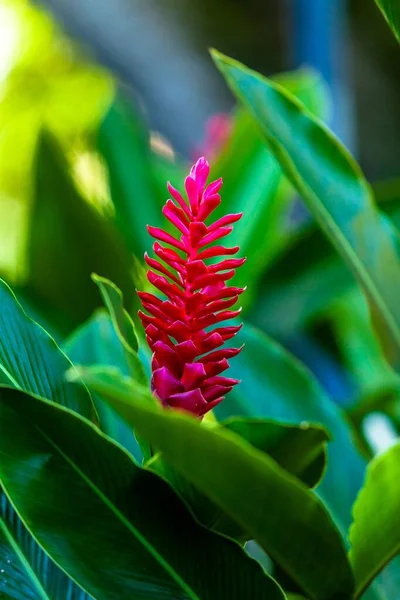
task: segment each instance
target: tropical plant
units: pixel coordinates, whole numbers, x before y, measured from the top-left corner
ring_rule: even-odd
[[[23,278],[2,271],[13,287],[0,280],[0,596],[3,600],[229,599],[392,600],[400,595],[400,570],[395,558],[400,552],[400,445],[396,440],[376,457],[367,425],[377,412],[389,432],[399,428],[400,310],[396,292],[400,285],[399,224],[400,198],[398,182],[369,185],[354,159],[325,125],[327,92],[318,75],[304,70],[268,79],[214,50],[211,56],[241,105],[232,116],[224,115],[224,135],[212,152],[212,165],[201,157],[188,173],[185,161],[161,153],[150,143],[142,118],[117,95],[98,124],[80,125],[79,137],[52,127],[48,113],[40,120],[32,166],[32,192]],[[338,407],[339,394],[328,393],[311,370],[289,352],[296,347],[304,357],[309,346],[344,385],[347,403]],[[382,10],[395,31],[399,32],[393,3],[381,1]],[[101,202],[88,191],[93,177],[100,185]],[[77,171],[76,154],[87,159],[83,174]],[[234,307],[240,297],[243,302],[243,326]],[[171,198],[164,204],[166,178]],[[231,247],[219,241],[229,235]],[[308,209],[300,211],[299,195]],[[207,185],[210,173],[218,179]],[[224,345],[235,337],[234,348]]]

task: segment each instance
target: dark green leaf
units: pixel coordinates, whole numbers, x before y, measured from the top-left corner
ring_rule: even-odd
[[[326,443],[330,438],[326,431],[321,427],[304,422],[299,427],[263,419],[253,419],[234,417],[221,423],[221,426],[238,435],[244,439],[257,449],[268,454],[283,468],[300,479],[308,486],[313,487],[317,485],[323,476],[326,464]]]
[[[70,329],[88,318],[94,309],[100,305],[98,293],[89,276],[93,271],[111,279],[122,289],[129,306],[134,297],[134,286],[130,274],[132,262],[131,258],[112,223],[103,216],[82,197],[74,184],[64,157],[56,141],[47,134],[43,134],[39,140],[36,158],[36,175],[33,204],[30,210],[31,214],[27,254],[29,279],[29,291],[41,306],[59,310],[69,317]]]
[[[94,417],[95,412],[90,395],[86,388],[79,389],[65,380],[65,373],[72,365],[70,361],[47,332],[27,316],[10,289],[4,282],[0,280],[0,382],[44,397],[67,407],[90,419]]]
[[[161,478],[136,466],[128,454],[88,422],[62,407],[8,388],[1,388],[0,395],[2,434],[0,441],[0,476],[6,492],[24,522],[34,534],[39,543],[60,566],[97,600],[177,600],[181,599],[206,600],[257,598],[268,600],[285,600],[280,589],[236,543],[206,530],[196,523],[185,506]]]
[[[400,306],[395,290],[400,288],[400,264],[397,232],[388,220],[376,210],[370,189],[358,166],[337,139],[292,96],[283,88],[240,64],[214,51],[214,60],[234,92],[244,103],[256,120],[271,150],[289,179],[300,193],[326,234],[353,271],[363,288],[370,303],[372,315],[382,338],[383,345],[390,360],[400,368]]]
[[[322,477],[326,464],[326,453],[325,446],[330,437],[322,428],[305,424],[301,427],[291,426],[261,419],[246,419],[238,417],[216,425],[233,432],[259,450],[268,454],[290,473],[294,475],[310,486],[315,486]],[[201,493],[184,477],[164,460],[162,454],[159,454],[145,466],[165,477],[186,501],[199,521],[207,527],[241,541],[248,541],[249,537],[233,520],[228,518],[218,506]]]
[[[235,388],[215,410],[218,418],[225,419],[233,415],[268,418],[288,423],[297,424],[305,421],[322,424],[333,437],[327,449],[329,467],[318,491],[332,512],[337,524],[344,534],[351,520],[351,507],[362,484],[365,463],[354,447],[352,433],[341,412],[326,395],[310,372],[278,344],[257,330],[245,324],[238,336],[238,343],[246,343],[243,352],[231,362],[230,375],[242,379],[241,384]]]
[[[400,4],[398,0],[375,0],[385,18],[387,22],[391,28],[398,42],[400,42]]]
[[[129,369],[126,355],[109,316],[102,308],[94,314],[92,318],[75,331],[63,344],[63,349],[74,364],[88,366],[96,364],[117,368],[125,376],[129,376]],[[99,416],[101,430],[124,447],[134,456],[138,463],[142,462],[143,455],[133,434],[132,427],[125,423],[112,407],[92,391],[92,397]]]
[[[54,564],[38,545],[22,523],[3,492],[0,488],[0,599],[5,600],[66,600],[90,600],[90,596],[81,589],[62,571]]]
[[[202,425],[195,419],[171,410],[167,410],[138,397],[130,380],[119,378],[104,369],[79,369],[81,377],[97,391],[109,399],[111,404],[155,447],[162,452],[165,459],[183,476],[214,502],[261,546],[298,584],[312,600],[325,600],[336,598],[350,598],[353,586],[352,576],[341,537],[321,501],[300,482],[277,464],[273,459],[251,446],[237,435],[222,428],[210,428]]]
[[[137,353],[139,348],[137,335],[133,321],[124,307],[122,294],[118,287],[110,281],[93,273],[92,278],[100,290],[104,302],[108,310],[116,333],[120,343],[122,345],[129,368],[130,376],[141,384],[145,384],[147,380],[142,364]]]
[[[354,520],[349,532],[351,547],[349,555],[356,579],[356,598],[359,598],[371,582],[394,557],[400,553],[400,444],[397,444],[382,455],[374,459],[368,467],[365,483],[355,503],[353,512]]]

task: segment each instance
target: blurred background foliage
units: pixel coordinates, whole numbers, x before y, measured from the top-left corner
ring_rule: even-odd
[[[313,371],[331,397],[347,410],[359,433],[359,444],[368,455],[377,448],[364,415],[376,410],[384,420],[382,445],[390,443],[392,432],[400,423],[398,378],[387,365],[371,327],[365,302],[346,266],[313,222],[261,140],[257,129],[247,112],[234,106],[234,101],[208,55],[207,48],[212,45],[267,75],[282,73],[275,76],[313,112],[331,126],[356,155],[375,190],[377,201],[399,226],[400,218],[400,185],[397,152],[400,130],[398,53],[396,42],[373,2],[334,0],[239,1],[227,0],[162,0],[143,3],[138,0],[45,0],[39,3],[26,0],[0,0],[0,275],[10,283],[28,312],[60,341],[91,316],[102,300],[89,275],[94,271],[116,282],[134,319],[137,305],[135,287],[146,287],[142,264],[143,252],[152,245],[145,226],[162,224],[160,208],[166,197],[165,181],[180,187],[190,161],[204,151],[212,161],[214,175],[225,177],[223,211],[245,211],[245,216],[233,234],[249,259],[236,282],[249,285],[245,300],[246,319],[281,342]]]

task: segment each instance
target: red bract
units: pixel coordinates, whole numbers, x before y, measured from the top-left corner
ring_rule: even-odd
[[[201,416],[218,404],[239,380],[220,375],[230,367],[228,360],[240,352],[242,348],[230,348],[222,347],[226,341],[234,337],[241,326],[223,326],[222,322],[237,316],[241,310],[230,310],[245,289],[227,285],[235,273],[235,269],[244,263],[245,258],[229,258],[207,264],[207,259],[234,255],[239,250],[238,246],[229,248],[222,245],[208,246],[229,234],[233,229],[232,224],[239,220],[243,214],[229,214],[208,225],[204,223],[221,201],[219,193],[222,183],[222,178],[205,187],[210,170],[208,162],[201,157],[192,168],[185,182],[188,204],[175,188],[168,184],[168,189],[173,199],[167,200],[162,212],[180,233],[175,237],[160,228],[148,226],[149,233],[157,240],[153,246],[156,259],[144,256],[149,267],[148,280],[167,297],[163,300],[151,293],[138,292],[144,308],[149,314],[139,311],[139,315],[145,328],[148,344],[153,352],[152,365],[152,391],[164,405],[184,409]],[[159,241],[166,243],[171,247],[162,246]]]

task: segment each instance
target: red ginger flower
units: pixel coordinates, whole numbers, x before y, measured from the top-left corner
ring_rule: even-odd
[[[226,282],[233,278],[236,268],[244,264],[245,258],[230,258],[208,265],[205,260],[220,256],[233,255],[239,250],[238,246],[230,248],[219,245],[208,247],[212,243],[229,234],[233,229],[232,224],[240,219],[242,214],[227,215],[206,226],[205,221],[221,201],[219,191],[222,185],[222,178],[206,186],[210,168],[205,158],[200,158],[192,168],[184,183],[189,203],[185,201],[179,192],[168,183],[168,189],[175,202],[169,199],[163,208],[163,213],[181,234],[178,239],[161,229],[148,226],[149,233],[156,239],[174,248],[167,248],[156,241],[153,246],[155,254],[164,263],[145,254],[145,260],[150,268],[147,275],[150,282],[168,298],[164,301],[150,293],[138,292],[144,308],[150,315],[139,311],[139,315],[145,328],[147,341],[153,353],[151,386],[153,392],[164,405],[184,409],[201,417],[220,402],[239,380],[220,375],[229,367],[228,359],[237,355],[243,348],[221,348],[225,342],[235,336],[241,326],[221,326],[222,322],[237,316],[241,309],[229,311],[245,288],[229,287]]]

